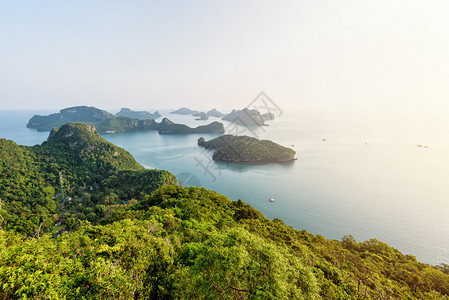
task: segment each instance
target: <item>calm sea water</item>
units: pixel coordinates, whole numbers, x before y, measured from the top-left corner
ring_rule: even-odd
[[[261,211],[269,218],[280,218],[288,225],[330,238],[338,239],[350,233],[358,240],[377,239],[387,243],[405,253],[417,256],[418,260],[434,264],[449,263],[449,143],[447,137],[448,122],[441,120],[421,120],[414,118],[384,118],[344,117],[319,113],[308,114],[291,112],[283,115],[265,127],[241,133],[271,140],[294,149],[297,153],[298,160],[284,164],[254,165],[237,165],[213,162],[210,158],[211,153],[197,146],[197,139],[202,136],[209,140],[217,135],[160,135],[156,132],[125,133],[102,135],[109,141],[128,150],[144,167],[166,169],[188,184],[200,185],[226,195],[233,200],[241,199]],[[25,127],[28,120],[35,113],[46,114],[50,111],[0,111],[0,138],[12,139],[19,144],[28,145],[39,144],[47,138],[48,132],[41,133]],[[192,116],[167,115],[173,121],[196,126],[213,121],[195,121]],[[231,129],[233,125],[225,122],[225,127]],[[428,145],[429,148],[417,147],[417,144]],[[276,202],[268,202],[268,198],[274,198]]]

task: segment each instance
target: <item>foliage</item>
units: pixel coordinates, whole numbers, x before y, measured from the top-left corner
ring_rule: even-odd
[[[225,298],[288,299],[318,299],[318,285],[311,269],[303,264],[298,257],[292,255],[283,249],[240,228],[236,228],[225,232],[213,234],[204,242],[193,248],[191,244],[185,244],[182,254],[188,249],[189,253],[182,258],[189,261],[191,266],[187,266],[179,271],[180,275],[175,283],[175,287],[184,285],[184,288],[180,289],[177,295],[181,298],[201,298],[203,294],[213,298]],[[190,284],[185,286],[187,280]]]
[[[52,222],[51,215],[56,211],[56,203],[52,197],[55,191],[53,186],[49,182],[47,174],[40,172],[39,168],[39,164],[36,160],[36,155],[26,147],[20,146],[11,141],[0,139],[0,151],[1,155],[0,164],[0,199],[3,199],[3,205],[0,212],[3,219],[3,228],[30,234],[34,234],[40,224],[44,224],[44,228],[48,228]]]
[[[50,134],[49,139],[40,146],[36,146],[31,149],[43,160],[48,160],[69,171],[70,180],[80,184],[92,184],[97,183],[104,177],[117,170],[144,170],[127,151],[103,139],[98,133],[93,126],[79,123],[73,123],[62,126],[59,130],[53,130]]]
[[[139,170],[141,171],[123,170],[117,171],[109,176],[101,182],[101,186],[105,191],[107,193],[113,193],[117,194],[119,198],[128,200],[133,199],[143,199],[145,195],[149,195],[154,191],[162,184],[176,184],[176,179],[169,171],[152,169],[153,170]]]
[[[221,195],[203,188],[185,188],[174,185],[166,185],[135,205],[121,207],[99,225],[83,222],[77,231],[54,238],[47,235],[30,239],[17,233],[0,230],[0,298],[85,298],[90,299],[115,298],[158,299],[162,298],[235,299],[448,299],[449,276],[437,268],[417,262],[413,257],[401,254],[398,250],[376,240],[357,242],[351,236],[344,237],[342,241],[330,240],[288,227],[279,220],[271,221],[242,201],[233,202]]]

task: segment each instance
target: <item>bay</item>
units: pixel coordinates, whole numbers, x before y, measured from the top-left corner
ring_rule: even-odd
[[[244,134],[271,140],[294,149],[297,153],[298,160],[286,164],[246,165],[218,163],[211,160],[212,153],[197,146],[197,139],[202,136],[210,140],[218,135],[160,135],[155,131],[127,133],[103,134],[104,138],[127,150],[145,167],[168,170],[177,176],[179,181],[194,185],[200,185],[225,195],[234,200],[241,199],[250,204],[270,219],[279,218],[290,226],[329,238],[338,239],[349,233],[358,240],[377,239],[383,241],[407,254],[413,254],[421,261],[433,264],[449,263],[449,149],[446,131],[448,123],[443,119],[420,119],[412,116],[398,120],[392,116],[379,117],[350,115],[344,116],[319,112],[286,112],[267,126],[249,130],[243,127],[237,128]],[[38,132],[25,126],[31,116],[37,113],[48,115],[49,111],[0,111],[0,138],[12,139],[19,144],[28,145],[39,144],[47,138],[49,132]],[[173,121],[194,126],[205,124],[217,119],[212,118],[208,121],[195,121],[193,116],[165,115]],[[231,123],[223,122],[229,132],[236,128]],[[418,143],[429,147],[417,147]],[[274,198],[275,202],[269,202],[268,198]]]

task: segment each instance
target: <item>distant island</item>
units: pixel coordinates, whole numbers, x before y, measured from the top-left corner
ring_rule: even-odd
[[[200,117],[195,120],[206,120],[210,117],[222,118],[226,115],[220,112],[215,108],[212,109],[207,112],[202,112],[194,110],[184,107],[183,107],[171,112],[170,114],[190,115],[194,116],[195,117]]]
[[[274,116],[272,113],[268,113],[262,114],[258,111],[253,109],[244,108],[243,110],[234,110],[229,114],[223,117],[222,120],[233,122],[237,124],[249,127],[266,126],[265,121],[274,120]]]
[[[206,112],[193,110],[183,107],[169,113],[171,114],[190,115],[197,117],[195,120],[207,120],[211,117],[220,118],[223,120],[235,123],[239,125],[250,127],[267,126],[266,121],[274,120],[274,114],[268,113],[261,114],[258,110],[246,108],[239,110],[233,109],[231,113],[227,114],[223,114],[215,108],[212,109]]]
[[[171,112],[170,114],[174,114],[187,115],[193,115],[201,112],[193,110],[192,110],[188,108],[184,107],[183,107],[181,108],[180,108],[176,110]]]
[[[289,148],[280,145],[269,140],[260,140],[252,137],[246,136],[223,135],[214,139],[207,141],[202,137],[198,139],[198,145],[210,149],[216,150],[212,156],[213,160],[234,163],[262,163],[285,162],[294,160],[295,151]]]
[[[167,118],[163,118],[161,122],[159,123],[153,120],[140,120],[123,117],[119,117],[114,119],[109,119],[99,122],[92,123],[100,133],[116,133],[121,132],[144,131],[157,130],[161,134],[183,134],[206,133],[215,133],[222,134],[225,130],[223,124],[219,122],[213,122],[207,125],[204,125],[193,128],[183,124],[178,124],[171,121]]]
[[[51,114],[47,116],[35,115],[30,119],[27,125],[28,128],[34,128],[40,131],[49,131],[55,127],[59,127],[65,124],[70,123],[80,122],[85,123],[94,123],[112,119],[116,119],[114,115],[106,111],[98,109],[94,107],[82,106],[72,107],[63,109],[58,113]]]
[[[207,115],[211,117],[215,117],[220,118],[225,116],[225,114],[221,113],[221,112],[214,108],[215,109],[212,109],[206,113]]]
[[[192,116],[199,117],[194,120],[207,120],[209,119],[209,115],[208,117],[207,113],[203,112],[199,112],[201,113],[198,113]]]
[[[166,118],[164,118],[161,123],[156,125],[157,129],[160,134],[183,134],[206,133],[216,133],[221,134],[225,132],[224,127],[222,123],[216,121],[206,125],[199,126],[195,128],[192,128],[186,125],[182,124],[177,124],[171,121]]]
[[[144,120],[122,116],[117,117],[103,110],[94,107],[80,106],[63,109],[58,113],[45,116],[35,115],[28,121],[27,128],[34,128],[40,131],[49,131],[68,123],[74,123],[79,122],[94,125],[99,133],[111,133],[137,131],[143,131],[156,130],[161,134],[180,134],[203,133],[224,133],[224,127],[222,123],[218,122],[213,122],[207,125],[204,125],[193,128],[183,124],[177,124],[165,118],[159,123],[152,119],[146,119]]]
[[[122,116],[132,118],[143,120],[150,119],[156,119],[162,117],[160,113],[157,111],[153,113],[152,113],[145,111],[134,111],[128,108],[122,108],[119,112],[114,115],[118,117]]]

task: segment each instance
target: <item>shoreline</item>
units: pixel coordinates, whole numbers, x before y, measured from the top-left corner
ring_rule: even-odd
[[[217,162],[228,163],[238,164],[243,165],[257,165],[276,164],[282,164],[291,163],[299,159],[296,157],[293,158],[288,160],[278,160],[280,161],[274,160],[265,160],[247,161],[243,160],[239,161],[232,160],[214,159],[213,160]]]

